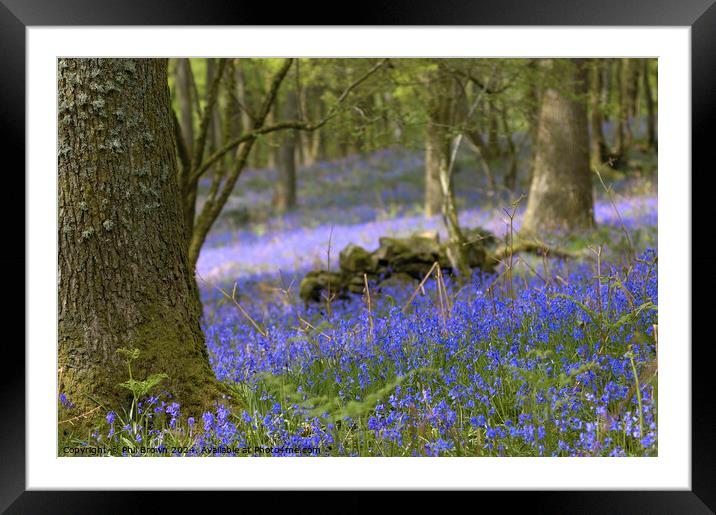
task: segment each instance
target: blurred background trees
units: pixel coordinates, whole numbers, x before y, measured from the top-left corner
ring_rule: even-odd
[[[528,199],[527,229],[586,226],[593,222],[590,200],[594,169],[608,175],[639,172],[630,160],[633,152],[655,154],[657,146],[657,64],[655,59],[387,59],[191,59],[170,60],[170,85],[175,118],[180,180],[191,263],[196,263],[201,245],[245,168],[275,170],[272,214],[281,215],[301,205],[297,184],[303,166],[398,146],[424,155],[424,216],[443,215],[447,224],[455,207],[453,174],[472,174],[476,186],[495,199],[524,194]],[[201,200],[196,199],[201,180],[206,187]]]

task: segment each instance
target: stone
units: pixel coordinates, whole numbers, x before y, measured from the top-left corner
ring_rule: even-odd
[[[411,276],[403,272],[399,272],[391,275],[379,283],[378,287],[378,291],[383,292],[390,289],[400,287],[404,287],[407,285],[417,285],[416,279]]]
[[[440,244],[437,232],[422,233],[405,238],[383,237],[379,238],[379,248],[372,253],[359,246],[350,244],[339,253],[339,272],[315,271],[308,273],[301,283],[299,290],[300,297],[305,301],[320,302],[329,289],[340,299],[349,293],[360,294],[364,292],[366,275],[372,287],[376,285],[379,290],[422,280],[437,261],[441,269],[448,272],[452,269],[447,254],[447,244]],[[464,250],[470,267],[490,271],[494,271],[494,264],[487,263],[486,242],[497,242],[497,238],[491,233],[480,228],[465,230],[466,238],[469,243]]]
[[[322,299],[321,295],[325,290],[326,294],[329,290],[339,296],[345,293],[345,278],[340,274],[334,272],[320,271],[312,271],[307,274],[301,282],[299,288],[299,294],[300,298],[307,302],[309,301],[318,302]]]
[[[371,259],[371,253],[359,246],[352,244],[350,244],[342,250],[339,255],[339,265],[341,270],[345,272],[357,272],[361,273],[368,272],[373,273],[376,269],[378,263]]]
[[[463,236],[467,242],[472,243],[482,246],[492,247],[498,244],[499,240],[495,234],[488,230],[480,227],[475,227],[473,228],[468,228],[462,229]]]

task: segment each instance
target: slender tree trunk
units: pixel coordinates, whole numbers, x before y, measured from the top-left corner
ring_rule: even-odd
[[[457,84],[453,77],[443,70],[439,70],[430,79],[428,106],[428,119],[426,125],[425,185],[425,216],[429,217],[442,212],[444,203],[444,189],[441,183],[441,177],[449,167],[450,161],[451,139],[450,129],[457,124],[457,114],[460,107],[458,100]]]
[[[630,93],[630,79],[631,59],[620,59],[617,65],[617,83],[619,99],[619,112],[617,130],[617,147],[615,153],[619,159],[624,155],[632,140],[631,128],[629,122],[631,108],[630,103],[631,98]]]
[[[235,76],[236,80],[236,89],[237,97],[241,110],[241,130],[245,132],[252,130],[254,123],[250,115],[248,110],[254,106],[255,100],[247,87],[247,71],[246,67],[247,59],[237,59]],[[250,156],[250,165],[258,169],[261,164],[260,152],[255,149]]]
[[[629,145],[633,145],[635,134],[639,134],[641,127],[641,94],[642,90],[641,85],[641,63],[642,59],[630,59],[628,91],[629,105],[629,118],[628,122],[629,128]]]
[[[167,78],[167,62],[163,59],[59,59],[59,148],[58,163],[59,209],[58,213],[59,343],[60,388],[82,412],[97,406],[96,401],[113,410],[126,406],[128,392],[116,386],[127,378],[127,370],[117,348],[140,348],[141,356],[133,368],[135,378],[142,379],[151,373],[163,372],[170,376],[166,384],[185,414],[199,414],[217,398],[218,386],[210,367],[200,323],[201,309],[195,280],[187,258],[187,243],[176,172],[176,161]]]
[[[454,143],[451,130],[464,120],[467,113],[459,101],[461,93],[460,86],[453,76],[440,67],[431,80],[426,133],[426,201],[425,212],[428,217],[440,211],[448,234],[447,255],[453,270],[461,278],[469,277],[470,272],[464,235],[460,229],[454,191],[453,169],[455,156],[463,135],[456,136]]]
[[[193,119],[192,88],[192,74],[190,61],[186,58],[182,58],[177,61],[175,69],[175,82],[177,101],[180,113],[179,115],[181,130],[185,147],[191,156],[194,142]]]
[[[399,120],[393,117],[388,117],[387,123],[389,134],[394,142],[401,142],[403,138],[403,127]],[[399,111],[401,109],[397,105],[399,102],[390,90],[386,92],[383,92],[383,101],[385,106],[389,109],[395,109]]]
[[[252,127],[252,121],[248,112],[251,102],[247,91],[245,74],[244,69],[244,59],[235,59],[235,72],[236,96],[238,107],[241,111],[240,120],[240,131],[249,131]]]
[[[488,141],[487,143],[490,150],[490,157],[500,157],[502,154],[499,138],[499,122],[497,108],[492,99],[486,100],[488,117]]]
[[[266,162],[266,167],[272,169],[276,169],[277,166],[276,151],[279,148],[274,134],[267,134],[261,143],[265,142]],[[277,122],[278,118],[276,112],[278,107],[274,105],[272,109],[269,112],[267,118],[267,124],[271,125]]]
[[[325,159],[326,153],[326,145],[323,130],[319,129],[310,133],[313,135],[311,142],[311,148],[310,152],[312,163],[314,163],[317,161]],[[319,116],[322,117],[323,115],[323,110],[321,110]]]
[[[220,112],[221,114],[221,107],[217,101],[217,105],[212,114],[212,118],[209,127],[209,132],[208,143],[206,151],[209,154],[221,146],[222,140],[222,128]],[[208,98],[208,90],[214,79],[216,72],[216,66],[215,59],[209,58],[207,59],[206,78],[206,85],[207,91],[206,95]]]
[[[229,198],[241,174],[246,167],[254,145],[257,141],[257,136],[251,136],[236,147],[232,165],[224,177],[214,175],[205,201],[195,223],[195,227],[188,248],[188,256],[190,267],[193,271],[200,255],[201,248],[210,230]],[[255,131],[265,126],[269,112],[275,104],[276,95],[293,61],[291,58],[283,60],[283,64],[270,80],[266,93],[257,112],[252,117],[252,126]]]
[[[458,274],[461,278],[467,278],[470,274],[470,269],[466,253],[466,241],[459,224],[457,209],[455,201],[454,184],[452,177],[452,167],[454,164],[449,157],[447,162],[441,163],[439,172],[442,191],[443,204],[441,210],[444,222],[448,235],[447,256],[454,272]]]
[[[611,105],[612,99],[613,67],[614,63],[612,59],[603,59],[601,66],[603,87],[601,93],[601,103],[605,108],[603,115],[604,122],[611,120],[609,106]]]
[[[529,127],[530,155],[528,174],[528,183],[531,184],[533,179],[537,146],[538,119],[539,115],[541,90],[540,92],[540,70],[538,65],[539,61],[535,59],[531,59],[528,65],[529,75],[529,85],[527,93],[527,112]]]
[[[181,133],[185,149],[190,163],[193,155],[194,137],[194,111],[193,74],[190,60],[186,58],[178,59],[175,69],[175,78],[177,101],[180,113],[179,114]],[[184,220],[184,226],[189,239],[192,233],[195,215],[196,191],[197,185],[196,181],[190,184],[188,177],[182,177],[180,183],[183,194],[185,205],[183,212]]]
[[[640,95],[642,87],[640,87],[641,81],[641,70],[642,66],[640,62],[644,59],[630,59],[630,66],[629,99],[629,111],[630,117],[638,122],[638,119],[640,115],[640,106],[641,100]]]
[[[275,159],[277,164],[278,177],[275,186],[274,206],[278,213],[284,213],[296,206],[296,144],[298,135],[296,130],[285,130],[278,136],[280,140]],[[281,112],[282,118],[289,120],[297,119],[298,113],[296,91],[290,87],[286,92]]]
[[[589,103],[590,111],[590,159],[592,168],[599,168],[606,158],[607,151],[603,129],[603,109],[601,101],[603,89],[602,76],[602,68],[600,60],[593,60],[591,64],[590,73]]]
[[[508,111],[507,106],[503,104],[500,112],[503,131],[505,135],[507,147],[507,156],[509,159],[509,168],[505,176],[504,181],[505,187],[509,190],[513,190],[516,186],[518,167],[517,150],[513,138],[512,131],[509,125],[508,118]]]
[[[311,166],[315,161],[315,156],[313,153],[313,140],[317,131],[300,131],[299,135],[301,159],[301,163],[306,166]],[[311,119],[311,111],[309,108],[309,104],[314,104],[313,88],[309,87],[305,87],[301,89],[299,97],[299,104],[301,108],[301,112],[306,119]],[[311,100],[309,102],[309,96]]]
[[[482,136],[478,130],[466,130],[465,133],[472,149],[476,153],[479,160],[487,181],[487,186],[490,191],[495,191],[495,182],[490,163],[490,151]]]
[[[619,112],[617,115],[615,131],[616,146],[613,153],[618,157],[623,156],[627,146],[626,123],[628,117],[626,95],[626,87],[625,83],[626,79],[624,72],[625,67],[624,60],[618,59],[614,67],[614,78]]]
[[[588,78],[584,61],[576,58],[560,65],[569,67],[564,70],[556,70],[556,63],[548,59],[541,62],[544,68],[557,73],[560,80],[559,89],[553,84],[543,91],[539,119],[534,174],[529,193],[528,203],[522,226],[523,232],[528,233],[559,229],[569,230],[590,227],[594,224],[592,183],[589,168],[589,142],[587,112],[585,98]]]
[[[642,75],[644,91],[644,95],[647,111],[647,142],[648,148],[655,150],[657,149],[656,127],[656,112],[654,99],[650,82],[650,72],[649,59],[644,59],[643,64],[643,73]]]
[[[445,129],[441,124],[440,120],[430,117],[427,122],[426,131],[425,172],[425,217],[431,217],[441,212],[443,201],[442,188],[440,182],[441,170],[446,168],[449,158],[449,140]]]

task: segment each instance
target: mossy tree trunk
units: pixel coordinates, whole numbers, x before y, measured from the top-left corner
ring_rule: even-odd
[[[589,140],[586,104],[587,80],[587,69],[583,60],[575,59],[559,64],[549,59],[540,64],[549,72],[549,84],[542,93],[536,143],[535,166],[530,188],[527,207],[522,227],[524,233],[536,233],[540,231],[560,229],[567,230],[590,227],[594,224],[592,183],[589,167]]]
[[[59,388],[84,412],[97,406],[96,401],[115,410],[126,404],[129,392],[116,386],[127,378],[127,368],[117,348],[140,348],[141,357],[134,367],[134,378],[142,379],[151,373],[164,372],[170,377],[165,385],[182,407],[184,414],[199,414],[217,398],[219,389],[208,360],[204,336],[200,327],[201,308],[194,277],[187,258],[187,242],[179,190],[167,76],[167,61],[162,59],[59,59],[59,207],[58,218],[59,266]]]

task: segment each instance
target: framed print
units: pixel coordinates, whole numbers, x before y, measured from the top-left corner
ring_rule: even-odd
[[[495,6],[398,6],[361,10],[349,22],[317,21],[294,7],[274,14],[269,6],[150,4],[68,1],[49,4],[2,0],[0,46],[5,72],[0,84],[5,155],[19,157],[26,174],[8,173],[26,193],[26,206],[7,211],[9,239],[27,242],[27,254],[6,251],[7,273],[25,267],[25,353],[15,343],[1,394],[7,420],[0,439],[3,477],[0,506],[8,512],[114,512],[131,490],[170,491],[144,496],[146,507],[176,491],[291,490],[471,490],[544,506],[548,511],[710,513],[716,507],[707,342],[691,329],[710,304],[691,295],[692,269],[704,293],[710,286],[711,252],[692,250],[692,237],[706,232],[707,187],[693,188],[691,168],[706,169],[708,129],[713,117],[715,7],[710,2],[528,3],[514,0]],[[25,237],[11,215],[20,209],[28,216]]]

